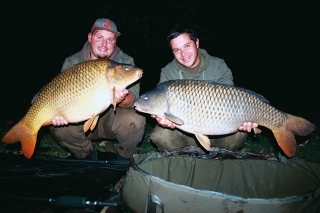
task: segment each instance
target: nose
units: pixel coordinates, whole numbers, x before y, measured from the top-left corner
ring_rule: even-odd
[[[101,44],[104,46],[106,46],[108,42],[107,41],[106,39],[102,39]]]

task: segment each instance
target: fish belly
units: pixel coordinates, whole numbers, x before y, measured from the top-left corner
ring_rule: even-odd
[[[111,104],[110,99],[110,93],[106,90],[100,89],[100,91],[91,91],[93,92],[86,94],[88,95],[79,96],[78,99],[74,100],[74,102],[69,102],[60,110],[56,113],[64,117],[68,122],[73,123],[82,121],[87,120],[94,116],[98,115],[107,109],[110,105]]]

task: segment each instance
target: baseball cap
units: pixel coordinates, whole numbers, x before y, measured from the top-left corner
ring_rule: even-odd
[[[117,27],[115,23],[111,20],[106,18],[100,18],[96,20],[91,30],[92,32],[95,29],[104,29],[114,33],[117,37],[121,35],[121,33],[117,31]]]

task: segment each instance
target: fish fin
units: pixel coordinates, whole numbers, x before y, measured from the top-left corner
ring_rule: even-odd
[[[92,121],[91,120],[92,118],[88,120],[84,123],[83,130],[85,132],[87,132],[89,129]]]
[[[308,135],[315,130],[315,125],[303,118],[289,114],[288,113],[288,118],[286,122],[286,129],[288,129],[295,135],[304,136]]]
[[[253,128],[255,134],[259,134],[263,131],[262,130],[256,127]]]
[[[90,129],[91,130],[93,130],[96,125],[99,115],[95,116],[93,116],[88,120],[85,122],[83,128],[84,132],[86,132]]]
[[[292,133],[292,132],[284,130],[282,131],[278,131],[274,130],[273,133],[278,144],[283,151],[288,157],[292,157],[296,151],[297,145],[296,146],[296,141],[294,136]]]
[[[51,125],[52,124],[52,120],[50,120],[46,122],[41,125],[43,126]]]
[[[116,89],[114,85],[113,90],[113,108],[115,112],[116,110]]]
[[[201,134],[198,133],[194,135],[196,136],[196,137],[200,143],[205,149],[209,151],[210,149],[210,138],[209,140],[208,136]]]
[[[35,147],[37,138],[37,133],[35,134],[33,134],[26,132],[22,126],[21,122],[19,122],[7,132],[1,140],[3,142],[9,144],[14,143],[20,141],[21,143],[23,153],[26,158],[29,159],[31,158],[34,152]]]
[[[296,141],[294,135],[305,136],[309,134],[315,129],[315,125],[303,118],[288,114],[287,120],[286,121],[281,128],[277,129],[272,129],[272,131],[276,139],[278,144],[283,151],[288,157],[292,157],[295,154],[297,146]]]
[[[170,113],[164,113],[164,114],[166,117],[168,119],[174,123],[179,125],[183,125],[184,123],[185,122],[181,119],[175,116]]]
[[[97,116],[95,116],[93,121],[90,127],[91,132],[95,127],[97,123],[99,116],[98,114]]]

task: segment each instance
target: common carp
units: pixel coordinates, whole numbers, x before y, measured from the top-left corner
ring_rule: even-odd
[[[115,93],[115,87],[120,88],[125,88],[142,77],[143,71],[139,68],[126,64],[122,64],[106,59],[98,59],[80,63],[63,72],[60,73],[55,77],[40,91],[38,96],[32,104],[23,118],[4,135],[1,142],[8,143],[14,143],[20,141],[22,146],[22,150],[25,157],[29,159],[33,155],[36,143],[38,131],[43,126],[52,124],[52,119],[56,116],[61,116],[69,123],[73,123],[85,121],[84,128],[85,133],[89,129],[93,130],[100,114],[113,104],[114,110],[116,105],[114,91]]]
[[[315,125],[303,118],[292,115],[281,111],[270,105],[264,97],[251,91],[242,88],[204,81],[192,80],[170,80],[160,84],[154,89],[142,95],[135,101],[134,105],[136,110],[142,112],[165,117],[176,124],[179,129],[194,134],[202,146],[209,151],[210,147],[210,141],[207,135],[222,135],[236,132],[244,122],[251,122],[269,128],[273,133],[278,144],[285,154],[289,157],[293,156],[296,151],[297,145],[294,135],[304,136],[309,134],[315,129]],[[255,133],[262,131],[256,128]]]

